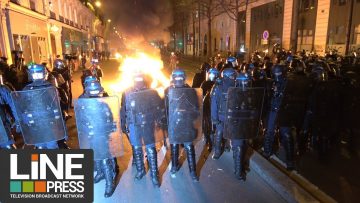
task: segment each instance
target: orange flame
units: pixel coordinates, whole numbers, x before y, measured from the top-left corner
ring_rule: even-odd
[[[160,57],[152,56],[143,52],[137,52],[134,56],[130,56],[126,57],[120,66],[119,69],[122,73],[119,81],[115,84],[110,86],[112,90],[119,93],[134,85],[133,84],[133,75],[137,72],[141,72],[151,77],[152,81],[151,88],[158,90],[159,95],[163,97],[164,93],[164,89],[170,85],[170,80],[166,77],[162,71],[163,67],[163,62]]]

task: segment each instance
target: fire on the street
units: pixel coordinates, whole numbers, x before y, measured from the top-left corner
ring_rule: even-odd
[[[138,52],[131,56],[125,57],[118,70],[122,72],[119,80],[114,84],[110,86],[112,90],[118,93],[122,92],[133,85],[133,79],[132,81],[133,74],[137,72],[141,72],[150,77],[151,81],[151,88],[156,89],[162,98],[164,93],[164,88],[170,85],[170,80],[165,75],[162,71],[163,67],[163,62],[159,56],[152,56],[149,54],[142,52]]]

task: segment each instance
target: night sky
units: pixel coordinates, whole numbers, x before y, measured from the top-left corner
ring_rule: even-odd
[[[102,0],[102,8],[106,18],[110,18],[112,21],[112,27],[115,26],[119,32],[128,38],[134,38],[134,37],[138,40],[145,40],[147,41],[155,39],[162,39],[168,42],[169,38],[169,34],[165,30],[172,24],[172,20],[171,5],[170,0]]]

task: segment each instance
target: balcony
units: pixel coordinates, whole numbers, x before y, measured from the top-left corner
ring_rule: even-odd
[[[59,21],[64,23],[64,17],[60,15],[59,16]]]
[[[50,12],[50,19],[55,19],[56,21],[56,16],[55,12],[51,11]]]
[[[69,26],[69,20],[65,18],[65,24],[68,24]]]
[[[73,21],[69,21],[69,25],[74,27],[74,25]]]

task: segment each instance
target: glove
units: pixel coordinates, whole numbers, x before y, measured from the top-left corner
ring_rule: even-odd
[[[218,120],[214,120],[216,121],[212,121],[212,124],[216,126],[216,125],[220,124],[220,121]]]

